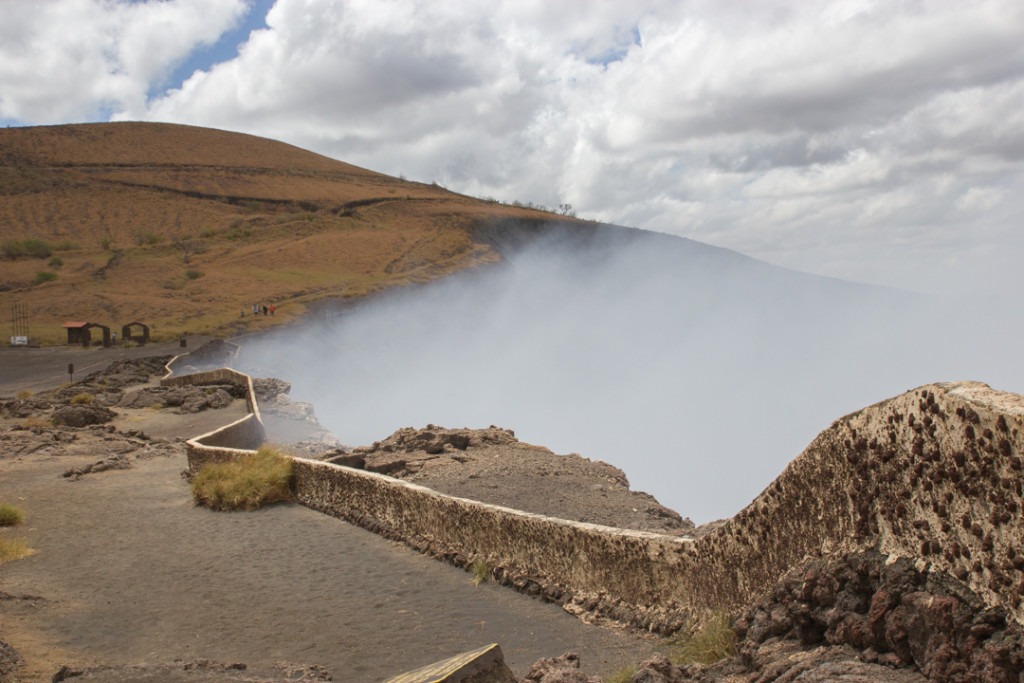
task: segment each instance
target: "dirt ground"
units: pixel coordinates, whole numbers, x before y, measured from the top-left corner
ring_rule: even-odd
[[[0,638],[13,646],[25,661],[17,680],[48,680],[64,664],[90,666],[205,658],[266,668],[281,660],[323,666],[339,681],[376,681],[491,642],[500,643],[509,666],[521,677],[536,659],[577,650],[587,671],[608,675],[627,664],[636,663],[657,649],[659,640],[641,634],[584,624],[557,607],[491,584],[474,585],[468,573],[427,558],[356,527],[296,505],[278,505],[253,513],[221,513],[194,506],[181,472],[187,466],[181,444],[168,455],[145,456],[145,450],[134,453],[131,469],[104,471],[73,480],[61,476],[67,468],[88,464],[104,457],[102,440],[90,451],[88,438],[103,436],[83,429],[82,443],[74,450],[56,446],[18,455],[0,452],[0,500],[21,506],[27,521],[16,532],[27,537],[36,554],[0,566]],[[91,350],[0,350],[0,396],[11,396],[19,389],[54,384],[52,368],[66,366],[68,357],[101,363],[116,359]],[[117,430],[141,429],[152,437],[192,436],[231,419],[241,408],[236,404],[227,408],[185,416],[166,410],[127,411],[116,421]],[[152,345],[144,355],[171,352]]]

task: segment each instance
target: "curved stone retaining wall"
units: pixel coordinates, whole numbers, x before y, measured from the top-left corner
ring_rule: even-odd
[[[896,556],[916,558],[920,568],[948,571],[965,581],[991,604],[1003,605],[1014,619],[1024,624],[1024,497],[1021,455],[1024,438],[1024,397],[996,392],[978,383],[931,384],[842,418],[820,434],[760,496],[719,530],[697,541],[550,518],[449,496],[387,476],[296,457],[294,491],[302,504],[349,521],[461,567],[482,560],[497,581],[560,604],[571,613],[604,617],[667,634],[716,610],[737,610],[768,589],[789,569],[809,557],[874,548]],[[250,416],[188,442],[189,465],[193,473],[208,462],[236,457],[262,442],[263,431],[250,378],[232,370],[217,370],[171,379],[174,383],[244,381],[249,390]]]
[[[205,434],[194,437],[186,442],[190,471],[196,472],[209,462],[234,458],[252,452],[265,442],[265,432],[250,375],[226,368],[220,368],[183,375],[174,375],[171,368],[181,356],[177,356],[167,364],[168,372],[161,380],[162,386],[205,385],[217,385],[232,384],[244,387],[248,414],[242,418]]]

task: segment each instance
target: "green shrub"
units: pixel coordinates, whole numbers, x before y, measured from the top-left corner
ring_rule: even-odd
[[[192,480],[192,491],[195,502],[219,510],[254,510],[271,503],[292,500],[291,486],[293,465],[290,457],[270,447],[263,446],[256,453],[243,456],[233,461],[207,464]]]
[[[57,268],[63,266],[63,260],[58,256],[54,256],[49,260],[48,265],[51,267]]]
[[[70,403],[78,405],[87,405],[93,402],[94,398],[91,394],[85,393],[79,393],[73,397],[70,401]]]
[[[57,280],[58,276],[56,273],[44,271],[39,271],[33,279],[32,281],[32,285],[39,285],[48,282]]]
[[[41,259],[50,257],[52,254],[52,247],[47,242],[37,239],[30,239],[18,240],[8,239],[0,243],[0,251],[8,258],[12,259],[24,257],[40,258]]]
[[[108,237],[103,237],[100,241],[101,248],[105,250],[109,250],[113,248],[114,242],[113,238],[106,236]]]
[[[164,241],[164,237],[162,235],[155,233],[146,233],[144,234],[140,234],[136,236],[136,241],[139,246],[153,245],[158,244]]]
[[[23,389],[17,392],[16,397],[19,400],[25,400],[33,396],[33,392],[27,389]]]
[[[0,504],[0,526],[14,526],[23,523],[23,512],[16,506],[5,504]]]
[[[668,656],[676,665],[681,666],[697,663],[707,666],[735,654],[736,633],[731,629],[728,615],[723,612],[716,612],[711,615],[701,628],[688,637],[670,644]]]
[[[185,277],[190,280],[194,280],[199,278],[203,276],[203,273],[197,270],[191,269],[185,271]]]

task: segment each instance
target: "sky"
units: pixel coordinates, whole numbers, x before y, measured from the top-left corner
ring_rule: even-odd
[[[1017,0],[749,1],[662,0],[437,2],[408,0],[182,0],[131,2],[110,0],[5,0],[0,28],[0,126],[131,120],[175,122],[245,132],[277,139],[367,168],[477,196],[555,206],[569,203],[580,217],[684,236],[805,272],[929,293],[996,298],[1019,308],[1024,253],[1024,4]]]

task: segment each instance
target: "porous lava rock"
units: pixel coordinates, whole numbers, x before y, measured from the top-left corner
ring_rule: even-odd
[[[130,458],[123,454],[116,454],[107,458],[84,466],[78,467],[67,468],[63,474],[63,477],[77,480],[88,474],[120,469],[129,469],[133,466]]]
[[[117,413],[105,407],[91,404],[74,404],[58,407],[51,415],[54,425],[73,427],[81,427],[106,423],[113,419]]]
[[[918,568],[912,560],[869,551],[844,557],[812,560],[786,574],[768,594],[746,610],[733,626],[752,662],[751,651],[774,639],[795,641],[804,647],[828,645],[853,647],[863,661],[918,670],[934,683],[977,681],[981,683],[1017,683],[1024,674],[1024,634],[1019,624],[1009,620],[1003,607],[990,607],[964,583],[944,572]]]
[[[287,396],[290,392],[291,386],[290,382],[275,378],[252,378],[253,389],[257,398],[261,403],[275,400],[279,395],[283,395]]]
[[[12,399],[4,401],[0,401],[0,417],[20,419],[30,417],[39,413],[50,410],[53,406],[52,402],[45,396],[34,396],[23,399]]]
[[[123,681],[158,681],[165,683],[314,683],[334,680],[330,672],[321,666],[280,661],[269,667],[251,667],[244,663],[224,663],[206,659],[193,659],[162,663],[141,663],[122,665],[106,665],[86,667],[64,665],[52,675],[51,681],[94,681],[98,682]]]
[[[120,390],[127,386],[140,384],[148,382],[152,376],[161,377],[166,373],[166,364],[174,357],[167,355],[116,360],[103,369],[89,374],[82,381],[57,393],[59,394],[74,391],[81,391],[75,387],[100,387],[104,390],[109,391]]]
[[[580,670],[580,660],[577,653],[571,652],[555,657],[538,660],[531,668],[524,679],[524,683],[603,683],[603,679],[599,677],[589,677]]]
[[[232,384],[205,386],[188,385],[181,387],[148,387],[124,394],[117,403],[117,407],[135,409],[156,407],[160,408],[177,407],[182,414],[193,414],[209,409],[218,409],[230,405],[233,399],[244,393],[244,389]]]
[[[736,655],[709,666],[694,664],[678,667],[661,653],[641,663],[630,679],[631,683],[764,683],[774,682],[833,683],[1019,683],[1024,680],[1024,632],[1000,607],[990,607],[965,584],[946,573],[919,566],[912,560],[866,551],[844,557],[812,558],[786,574],[770,591],[745,610],[733,623]],[[580,670],[579,659],[570,653],[558,658],[539,660],[525,681],[590,681]]]

